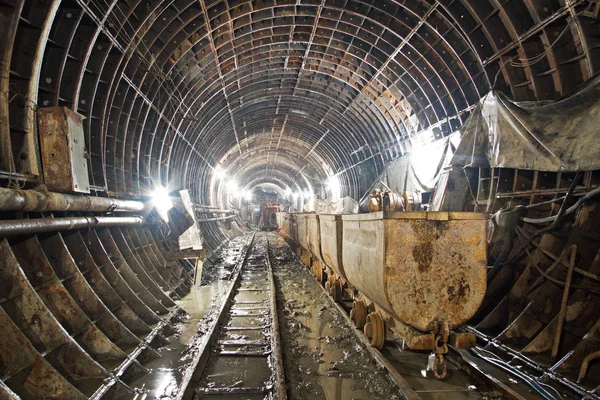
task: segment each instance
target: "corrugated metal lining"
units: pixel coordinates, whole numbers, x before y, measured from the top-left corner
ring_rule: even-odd
[[[204,0],[148,1],[81,0],[64,2],[11,0],[2,4],[3,57],[0,108],[3,141],[13,146],[3,146],[2,170],[37,174],[39,164],[32,153],[32,106],[67,105],[86,116],[87,145],[90,152],[93,185],[115,194],[143,194],[156,180],[190,188],[198,201],[209,200],[206,183],[219,162],[241,181],[259,183],[268,179],[282,186],[306,187],[307,183],[298,172],[318,180],[325,177],[324,164],[341,177],[343,194],[358,197],[361,193],[356,167],[364,162],[374,178],[386,162],[409,151],[415,134],[431,127],[434,139],[447,135],[463,123],[471,106],[494,85],[517,100],[542,100],[559,98],[595,73],[599,66],[598,27],[589,1],[478,0],[444,1],[274,1],[208,1]]]
[[[266,183],[303,190],[310,186],[317,190],[330,173],[339,175],[342,196],[359,198],[387,163],[410,151],[413,146],[447,136],[465,122],[473,106],[493,87],[517,101],[557,99],[573,90],[600,70],[600,28],[597,2],[580,0],[326,0],[126,0],[5,0],[0,3],[0,180],[3,185],[31,188],[42,182],[35,113],[38,107],[66,106],[85,116],[84,127],[93,194],[131,199],[147,196],[156,184],[189,189],[194,201],[205,205],[220,197],[219,186],[212,184],[217,166],[239,182],[251,186]],[[127,390],[126,384],[146,368],[136,360],[157,357],[151,346],[176,312],[166,293],[179,285],[181,264],[165,261],[160,250],[165,233],[155,226],[88,229],[1,240],[0,326],[7,350],[2,352],[0,396],[12,389],[29,396],[79,397]],[[218,248],[226,239],[218,222],[202,224],[208,249]],[[514,172],[515,187],[531,171]],[[2,219],[36,217],[40,215],[4,215]],[[501,308],[497,317],[499,327],[506,323]]]

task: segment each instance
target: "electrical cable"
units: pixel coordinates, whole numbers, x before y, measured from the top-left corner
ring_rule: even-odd
[[[573,179],[559,210],[557,214],[553,219],[552,224],[538,231],[529,238],[514,254],[514,255],[504,262],[502,263],[505,264],[510,263],[518,257],[524,252],[534,239],[540,236],[545,233],[549,232],[557,228],[561,222],[564,216],[566,204],[570,198],[582,174],[578,172]],[[577,203],[585,201],[585,196]]]
[[[542,387],[538,381],[525,374],[498,357],[496,354],[494,358],[480,354],[481,349],[478,348],[474,349],[470,349],[471,353],[472,353],[477,357],[482,359],[493,365],[506,371],[521,379],[536,392],[543,398],[547,400],[556,400],[556,397]]]
[[[574,212],[583,205],[584,202],[594,197],[600,193],[600,187],[589,192],[581,198],[573,205],[565,211],[563,216],[566,216]],[[525,217],[522,218],[523,221],[532,224],[542,224],[546,223],[553,222],[557,219],[558,215],[549,217],[537,219]]]

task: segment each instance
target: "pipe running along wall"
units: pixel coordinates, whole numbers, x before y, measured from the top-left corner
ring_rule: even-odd
[[[16,222],[6,219],[1,222],[14,227],[32,224],[79,227],[59,218],[75,218],[84,225],[97,221],[79,212],[135,211],[140,205],[128,201],[144,199],[160,184],[170,190],[189,189],[193,202],[220,210],[229,206],[229,197],[262,185],[301,196],[330,195],[334,186],[339,195],[359,199],[388,163],[429,142],[448,136],[465,122],[477,101],[493,88],[518,101],[559,100],[600,71],[600,31],[597,2],[582,0],[293,0],[71,0],[10,0],[0,2],[0,186],[10,188],[22,183],[27,190],[43,183],[35,114],[40,107],[65,106],[86,117],[83,122],[91,188],[104,199],[0,190],[5,219],[17,210],[34,219],[40,212],[61,211],[61,216]],[[185,281],[188,264],[165,260],[163,253],[172,243],[164,226],[138,224],[36,234],[20,229],[21,236],[0,240],[1,285],[17,282],[0,290],[0,327],[14,333],[6,347],[19,354],[0,361],[0,396],[10,390],[34,396],[41,392],[61,397],[83,398],[94,394],[94,385],[83,385],[81,377],[113,382],[107,396],[126,389],[131,375],[113,376],[102,348],[123,365],[131,348],[145,356],[155,356],[140,337],[150,340],[161,336],[152,327],[169,318],[180,282]],[[545,281],[530,288],[532,265],[543,264],[578,240],[579,270],[596,268],[595,210],[587,202],[571,215],[563,233],[544,235],[529,256],[500,271],[488,289],[491,294],[476,322],[501,342],[531,341],[528,351],[543,353],[561,306],[554,300],[563,298],[560,285]],[[536,171],[500,171],[458,171],[470,179],[461,209],[472,211],[469,187],[478,206],[487,204],[495,211],[501,202],[538,201],[532,193],[550,188],[562,195],[569,174],[546,176]],[[596,308],[595,286],[575,275],[560,353],[562,367],[577,368],[598,335],[597,319],[585,313]],[[207,248],[215,250],[228,239],[221,220],[201,223]],[[509,244],[496,246],[510,252],[512,235],[534,235],[529,226],[504,237]],[[526,218],[543,219],[556,214],[551,210],[531,210]],[[583,180],[586,191],[595,189],[597,176],[590,171]],[[22,386],[22,371],[33,371],[35,386]],[[17,310],[29,303],[37,310],[21,318]],[[78,361],[72,370],[63,368],[62,357]],[[129,362],[138,372],[144,369],[140,362]],[[494,186],[506,201],[495,198]]]

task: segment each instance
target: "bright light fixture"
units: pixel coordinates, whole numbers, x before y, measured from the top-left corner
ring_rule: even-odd
[[[253,199],[253,195],[251,191],[247,190],[245,191],[244,192],[244,199],[248,201],[251,201]]]
[[[166,222],[168,222],[168,212],[173,206],[168,190],[164,186],[157,185],[152,195],[154,205],[158,213],[162,219]]]
[[[330,196],[329,196],[332,201],[336,201],[336,200],[340,199],[341,193],[341,187],[340,182],[337,176],[335,175],[330,175],[324,183],[326,188],[329,192]]]
[[[226,186],[226,190],[231,194],[236,194],[233,192],[237,192],[238,188],[238,186],[237,182],[232,180],[232,181],[227,182]]]
[[[216,179],[221,179],[225,178],[226,174],[225,170],[220,166],[217,166],[214,170],[214,174]]]

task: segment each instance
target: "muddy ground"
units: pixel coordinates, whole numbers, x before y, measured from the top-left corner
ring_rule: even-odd
[[[378,400],[401,399],[400,391],[384,371],[378,366],[365,346],[354,334],[353,329],[341,315],[330,298],[325,295],[322,289],[307,269],[299,262],[283,239],[275,234],[269,234],[272,261],[276,284],[286,378],[290,399],[304,400],[309,399]]]

